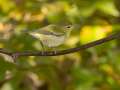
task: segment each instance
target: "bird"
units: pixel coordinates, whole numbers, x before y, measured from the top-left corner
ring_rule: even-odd
[[[57,47],[63,44],[64,44],[64,43],[67,39],[69,36],[71,32],[74,28],[74,26],[70,24],[68,25],[62,25],[50,24],[48,25],[35,30],[30,31],[30,30],[27,32],[29,35],[35,38],[40,41],[42,47],[44,48],[45,47],[52,48]]]

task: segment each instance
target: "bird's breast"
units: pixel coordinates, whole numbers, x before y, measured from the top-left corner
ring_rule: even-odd
[[[56,47],[64,43],[65,39],[65,36],[64,35],[62,36],[57,37],[52,35],[48,35],[46,36],[47,35],[43,36],[43,39],[41,39],[42,43],[46,46],[51,47]]]

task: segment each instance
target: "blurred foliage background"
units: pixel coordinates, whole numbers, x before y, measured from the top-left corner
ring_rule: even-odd
[[[57,23],[64,23],[68,22],[73,24],[77,24],[80,26],[79,30],[73,30],[69,38],[64,44],[57,49],[67,49],[73,47],[78,47],[89,42],[97,40],[105,37],[115,32],[119,32],[120,28],[120,0],[0,0],[0,48],[4,48],[8,50],[15,51],[26,51],[24,50],[33,51],[43,50],[42,49],[39,41],[32,38],[21,32],[23,30],[27,28],[29,30],[34,30],[52,23],[56,24]],[[17,65],[12,62],[10,57],[4,54],[0,54],[0,90],[120,90],[120,41],[119,39],[94,47],[90,48],[86,50],[66,55],[61,56],[47,57],[34,57],[32,56],[28,57],[24,57],[18,58]],[[8,77],[13,77],[9,80],[5,81]]]

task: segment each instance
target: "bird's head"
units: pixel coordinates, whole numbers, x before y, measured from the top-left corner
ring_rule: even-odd
[[[65,27],[64,25],[64,30],[67,31],[71,30],[75,27],[72,25],[66,25]]]
[[[62,29],[64,33],[68,36],[69,36],[71,32],[74,28],[74,25],[68,24],[70,25],[66,25],[62,27],[64,28]]]

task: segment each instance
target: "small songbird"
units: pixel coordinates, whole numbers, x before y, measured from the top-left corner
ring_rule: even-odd
[[[46,46],[50,48],[50,47],[54,47],[53,48],[58,46],[64,43],[67,38],[69,37],[70,33],[73,29],[73,25],[59,25],[51,24],[49,25],[48,25],[39,29],[32,31],[28,31],[27,33],[33,37],[39,40],[40,40],[40,42],[42,46],[42,47]]]

